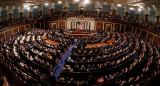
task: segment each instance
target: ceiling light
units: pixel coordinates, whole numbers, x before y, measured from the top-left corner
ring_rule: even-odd
[[[123,6],[121,4],[117,4],[118,8],[119,7]]]
[[[73,0],[77,2],[80,0]]]
[[[84,3],[86,4],[90,3],[90,0],[85,0]]]
[[[30,10],[30,7],[26,7],[27,10]]]
[[[33,8],[38,8],[38,6],[34,6]]]
[[[58,4],[62,4],[62,1],[58,1]]]
[[[50,4],[48,3],[43,4],[46,6],[47,6]]]
[[[144,7],[142,6],[138,7],[142,9]]]
[[[142,9],[140,8],[138,9],[139,13]]]
[[[155,8],[155,5],[153,5],[153,8]]]
[[[24,5],[24,9],[25,8],[29,7],[29,5]]]
[[[130,7],[130,10],[134,10],[134,8],[132,7]]]

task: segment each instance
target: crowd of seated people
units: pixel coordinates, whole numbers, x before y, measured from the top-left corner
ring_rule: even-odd
[[[122,23],[125,23],[139,26],[144,27],[145,27],[149,28],[154,29],[153,27],[156,27],[158,24],[154,22],[149,21],[145,21],[142,19],[138,18],[134,18],[134,19],[129,17],[117,15],[113,15],[107,12],[102,12],[98,13],[97,11],[82,11],[82,14],[81,11],[68,11],[64,12],[64,11],[62,12],[55,12],[49,15],[50,14],[42,15],[43,16],[24,17],[15,19],[11,19],[0,23],[0,28],[4,28],[4,27],[17,24],[31,21],[35,20],[42,21],[47,20],[52,18],[53,19],[62,19],[72,17],[90,18],[94,18],[98,20],[105,20],[114,21],[118,21]]]
[[[60,30],[53,30],[47,33],[49,34],[45,35],[48,36],[46,37],[56,42],[59,42],[61,44],[58,46],[65,48],[69,47],[73,42],[75,40],[73,38],[69,38],[69,37],[63,35],[63,31],[64,33],[63,29],[58,29]]]
[[[96,33],[96,34],[90,37],[90,36],[83,37],[79,37],[78,40],[79,43],[82,44],[94,44],[108,41],[110,39],[109,36],[110,34],[106,32],[107,33],[99,34],[101,33]]]
[[[71,56],[67,58],[65,68],[64,66],[64,71],[60,74],[58,84],[61,85],[77,85],[82,86],[99,84],[114,85],[140,85],[145,84],[159,75],[160,53],[159,55],[160,48],[152,44],[148,41],[142,38],[138,35],[135,35],[128,33],[121,34],[117,32],[113,32],[109,33],[105,32],[97,32],[96,36],[90,37],[84,37],[78,38],[78,42],[72,50]],[[49,69],[53,67],[58,59],[62,57],[62,54],[66,52],[66,51],[73,42],[74,39],[67,37],[63,35],[64,29],[50,30],[38,29],[36,28],[21,34],[19,33],[7,40],[1,41],[0,49],[0,56],[4,62],[6,67],[13,73],[18,77],[24,81],[24,83],[31,84],[35,84],[41,82],[45,75],[50,73]],[[119,21],[123,23],[129,23],[143,27],[149,27],[151,28],[156,26],[156,24],[152,22],[136,19],[136,20],[123,16],[116,15],[112,15],[106,12],[100,12],[100,13],[92,11],[85,11],[82,13],[78,11],[74,12],[68,12],[56,12],[50,15],[43,15],[34,19],[45,20],[51,18],[55,19],[59,19],[71,17],[88,17],[103,20],[110,20]],[[1,28],[19,23],[29,21],[24,18],[2,22],[0,23]],[[105,46],[100,46],[91,48],[87,48],[85,44],[94,44],[104,42],[111,39],[115,39],[116,41]],[[48,37],[46,38],[59,43],[59,45],[53,45],[46,42],[40,37],[44,36]],[[138,72],[135,75],[134,72]]]
[[[67,58],[63,70],[60,74],[59,76],[58,85],[62,86],[69,85],[77,86],[96,85],[109,85],[113,86],[126,85],[140,85],[147,84],[152,79],[159,76],[160,75],[159,64],[160,60],[160,56],[158,48],[156,46],[145,39],[141,38],[139,35],[135,34],[135,35],[128,33],[120,34],[116,32],[109,33],[109,37],[105,36],[108,38],[112,39],[112,38],[116,39],[116,41],[103,47],[101,45],[100,47],[88,48],[84,45],[80,45],[81,42],[76,45],[73,49],[70,57]],[[85,41],[87,40],[82,40]]]
[[[0,29],[2,29],[2,28],[14,25],[24,23],[31,22],[31,20],[27,20],[27,18],[21,17],[22,18],[10,19],[6,21],[0,22]]]
[[[55,12],[49,15],[45,15],[37,17],[38,20],[40,21],[49,19],[53,18],[51,19],[62,19],[72,17],[87,18],[85,17],[89,18],[93,18],[97,20],[103,20],[114,21],[118,21],[118,22],[130,24],[135,25],[142,27],[146,27],[149,28],[154,29],[153,27],[157,26],[157,23],[149,21],[144,21],[144,19],[138,18],[132,18],[124,16],[117,15],[113,15],[107,12],[99,12],[99,13],[96,11],[82,11],[82,14],[81,11],[64,11],[66,12],[62,11],[64,12]]]
[[[32,28],[32,29],[23,33],[18,33],[10,38],[11,39],[1,41],[0,50],[0,57],[7,69],[16,76],[20,78],[20,80],[24,81],[24,83],[31,85],[35,85],[38,83],[42,83],[42,80],[48,75],[52,72],[53,67],[55,67],[57,59],[58,60],[59,60],[64,52],[64,50],[67,50],[67,47],[64,46],[69,46],[69,44],[72,44],[72,38],[68,38],[61,35],[57,29],[56,34],[53,34],[54,31],[47,30],[35,28]],[[48,39],[56,41],[60,43],[60,45],[53,45],[45,42],[42,38],[45,35],[49,35],[55,37],[56,37],[60,40],[55,40],[50,37],[48,37]],[[49,75],[52,76],[53,76],[53,74]]]
[[[9,86],[9,83],[8,83],[6,78],[1,76],[1,73],[0,75],[0,86]]]

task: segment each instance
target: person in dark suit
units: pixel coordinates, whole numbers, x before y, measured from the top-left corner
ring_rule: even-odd
[[[52,72],[51,71],[49,78],[50,82],[50,86],[55,86],[56,84],[56,78],[54,77]]]

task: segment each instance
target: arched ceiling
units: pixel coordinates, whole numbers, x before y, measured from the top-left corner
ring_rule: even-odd
[[[128,6],[138,6],[149,7],[153,7],[153,4],[156,8],[160,8],[160,0],[90,0],[92,4],[93,3],[96,3],[98,1],[102,4],[106,2],[108,4],[116,3],[117,4],[122,4],[123,6],[127,5]],[[53,3],[57,4],[59,2],[57,1],[62,1],[62,3],[66,2],[66,1],[70,3],[72,3],[75,1],[73,0],[0,0],[0,6],[9,5],[22,5],[26,4],[37,5],[41,5],[39,4],[43,5],[45,3]],[[79,0],[80,1],[76,3],[84,2],[84,0]]]

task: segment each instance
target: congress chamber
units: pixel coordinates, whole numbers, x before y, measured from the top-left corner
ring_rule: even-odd
[[[159,86],[160,84],[160,19],[160,0],[0,0],[0,72],[0,86]]]

